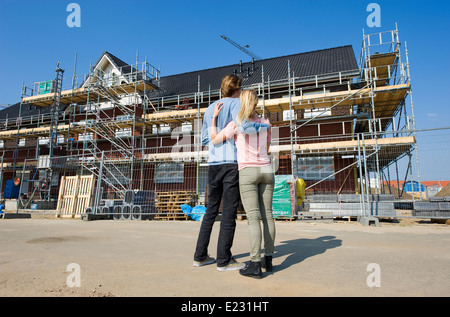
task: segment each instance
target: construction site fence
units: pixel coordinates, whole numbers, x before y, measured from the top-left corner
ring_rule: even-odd
[[[352,138],[353,146],[338,148],[302,148],[302,144],[317,143],[317,138],[282,138],[276,135],[272,142],[272,162],[276,179],[276,187],[287,179],[290,188],[282,194],[287,205],[274,198],[274,216],[281,219],[330,218],[369,216],[395,218],[406,217],[450,219],[450,168],[448,162],[450,151],[450,128],[417,130],[403,130],[402,135],[408,137],[407,141],[386,143],[385,140],[398,140],[401,134],[394,138],[396,131],[377,135],[373,133],[355,134]],[[16,158],[14,180],[11,167],[13,163],[2,160],[1,169],[2,199],[6,201],[11,198],[11,191],[19,191],[17,207],[17,212],[25,210],[72,217],[84,214],[102,215],[115,219],[192,219],[194,214],[203,212],[208,200],[208,177],[207,148],[194,145],[187,151],[181,146],[167,146],[163,148],[140,149],[135,157],[120,157],[119,153],[102,152],[95,156],[74,155],[54,157],[42,156],[35,158]],[[338,136],[330,136],[321,141],[340,143]],[[238,214],[245,215],[245,211],[240,203]],[[278,145],[286,146],[282,152],[275,151]]]

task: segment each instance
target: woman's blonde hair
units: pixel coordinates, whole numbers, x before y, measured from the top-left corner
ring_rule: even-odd
[[[253,90],[244,90],[240,95],[240,102],[241,106],[236,118],[238,126],[244,119],[250,120],[255,113],[255,108],[258,102],[258,98],[256,92]]]

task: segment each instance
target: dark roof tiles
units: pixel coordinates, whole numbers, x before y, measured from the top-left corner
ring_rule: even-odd
[[[288,61],[290,65],[291,75],[298,77],[302,77],[328,74],[341,72],[356,76],[359,74],[359,70],[352,47],[349,45],[339,47],[315,51],[272,58],[255,61],[252,66],[252,62],[245,62],[241,64],[237,64],[162,77],[160,81],[161,95],[166,96],[179,95],[198,92],[198,81],[200,81],[200,91],[216,90],[220,89],[221,78],[226,75],[235,73],[239,75],[243,78],[243,86],[248,86],[262,82],[262,70],[264,70],[264,80],[276,81],[288,78]]]
[[[270,79],[271,82],[288,78],[288,62],[289,60],[292,75],[296,77],[302,77],[320,75],[342,72],[356,77],[359,73],[358,67],[352,47],[349,45],[338,47],[278,57],[260,60],[252,62],[246,62],[225,66],[161,77],[160,80],[160,96],[173,96],[187,94],[192,94],[198,91],[198,83],[200,79],[200,91],[219,90],[222,78],[226,75],[235,73],[243,78],[243,87],[248,86],[262,82],[262,70],[264,70],[264,80]],[[41,108],[25,105],[22,108],[22,117],[39,114],[50,113],[50,107]],[[97,65],[105,54],[109,57],[111,61],[125,73],[131,70],[126,68],[130,66],[123,61],[116,57],[110,53],[105,51],[100,57],[96,64]],[[20,103],[16,104],[0,111],[0,118],[5,119],[8,115],[9,119],[18,116]]]

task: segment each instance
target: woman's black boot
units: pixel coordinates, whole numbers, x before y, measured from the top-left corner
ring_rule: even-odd
[[[264,259],[262,261],[262,267],[265,268],[266,272],[272,272],[273,268],[272,261],[272,256],[264,256]]]
[[[240,273],[241,275],[255,278],[259,279],[262,278],[261,262],[253,262],[251,261],[249,265],[245,268],[240,270]]]

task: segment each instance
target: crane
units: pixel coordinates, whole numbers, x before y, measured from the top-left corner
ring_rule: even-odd
[[[222,38],[230,43],[250,56],[255,60],[261,60],[261,57],[260,57],[252,52],[246,49],[246,48],[250,47],[247,45],[244,47],[243,47],[236,43],[226,36],[225,35],[221,35],[221,39]]]

